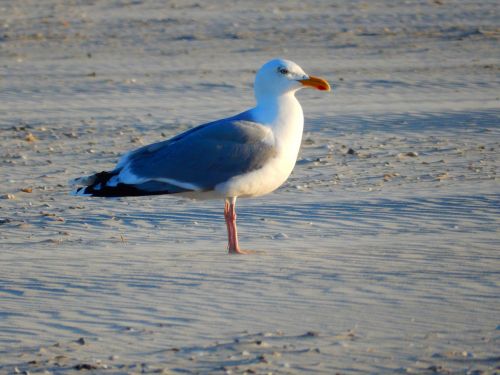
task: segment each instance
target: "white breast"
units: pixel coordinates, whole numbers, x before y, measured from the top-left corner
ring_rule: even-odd
[[[295,165],[300,147],[304,121],[302,109],[292,92],[290,95],[283,96],[269,107],[255,107],[252,114],[256,121],[269,127],[273,134],[277,153],[275,157],[271,159],[261,168],[252,172],[234,177],[227,181],[216,186],[215,190],[225,197],[250,197],[263,195],[272,192],[284,183],[291,173]]]

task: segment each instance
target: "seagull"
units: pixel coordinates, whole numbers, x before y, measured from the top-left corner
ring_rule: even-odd
[[[121,158],[113,170],[76,178],[70,183],[79,186],[72,193],[77,196],[110,197],[140,196],[170,194],[197,199],[225,199],[224,214],[228,236],[228,254],[247,254],[252,252],[240,249],[236,223],[236,200],[240,197],[255,197],[271,193],[285,182],[295,166],[302,138],[304,119],[302,108],[294,94],[301,88],[310,88],[330,92],[330,84],[324,79],[306,74],[300,66],[291,61],[283,59],[273,59],[262,66],[257,72],[254,83],[256,106],[235,116],[203,124],[167,140],[147,145],[127,153]]]

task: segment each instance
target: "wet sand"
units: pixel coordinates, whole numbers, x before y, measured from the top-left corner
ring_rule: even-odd
[[[284,374],[433,373],[492,374],[499,373],[499,217],[500,195],[498,179],[500,105],[498,5],[494,2],[409,1],[403,4],[387,1],[363,2],[220,2],[216,3],[136,1],[121,4],[104,2],[25,1],[0,3],[0,305],[0,373],[73,373]],[[199,202],[170,197],[115,199],[84,199],[70,196],[67,181],[75,176],[111,168],[124,151],[168,137],[203,122],[235,114],[253,105],[252,83],[256,68],[273,57],[290,58],[312,74],[327,78],[335,86],[332,95],[305,89],[298,94],[306,119],[302,150],[292,176],[279,190],[263,198],[241,200],[237,209],[241,241],[245,248],[263,251],[258,255],[239,257],[226,255],[222,201]]]

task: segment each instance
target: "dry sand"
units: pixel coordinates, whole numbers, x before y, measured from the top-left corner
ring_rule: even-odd
[[[498,151],[500,146],[499,11],[498,1],[323,1],[265,2],[57,1],[1,1],[0,6],[0,203],[0,374],[23,373],[200,373],[297,374],[420,373],[496,374],[500,372],[499,219]],[[303,148],[292,177],[275,194],[239,203],[240,240],[247,248],[262,250],[263,254],[244,257],[226,256],[222,201],[194,202],[171,197],[138,198],[119,200],[85,199],[69,196],[68,178],[110,168],[125,150],[170,136],[202,122],[237,113],[253,105],[252,82],[256,68],[274,56],[292,59],[312,74],[327,78],[336,86],[332,95],[304,90],[298,94],[306,116]]]

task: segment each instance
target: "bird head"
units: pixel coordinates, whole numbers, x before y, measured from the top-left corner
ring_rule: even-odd
[[[292,92],[293,93],[298,90],[305,87],[313,88],[319,90],[326,91],[330,91],[330,84],[324,79],[306,74],[300,66],[291,61],[283,59],[274,59],[264,64],[259,70],[256,75],[254,86],[255,94],[258,101],[260,97],[274,96],[278,96]]]

